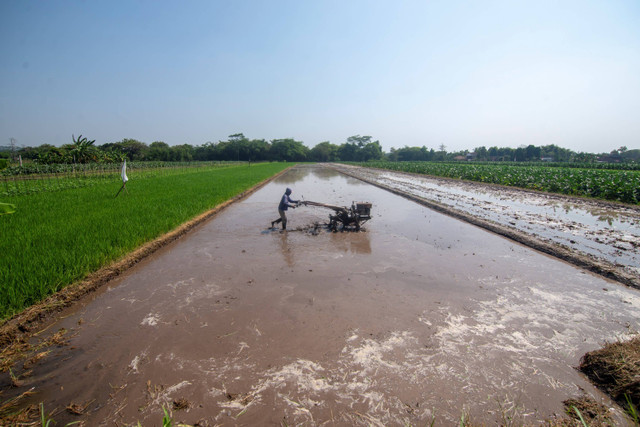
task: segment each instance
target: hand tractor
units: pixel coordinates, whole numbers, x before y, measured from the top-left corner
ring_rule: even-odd
[[[344,207],[309,201],[302,201],[298,204],[303,205],[314,206],[326,208],[333,210],[335,214],[330,214],[328,228],[334,232],[341,231],[360,231],[361,226],[366,222],[371,219],[371,208],[372,204],[367,202],[352,202],[351,207]]]

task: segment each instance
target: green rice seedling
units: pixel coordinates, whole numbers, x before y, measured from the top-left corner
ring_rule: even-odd
[[[171,414],[168,409],[164,406],[163,405],[163,409],[164,415],[162,421],[162,423],[163,427],[172,427],[173,425],[173,421],[171,417]]]
[[[48,427],[56,424],[55,420],[49,415],[46,415],[44,409],[44,405],[42,402],[39,404],[40,410],[40,416],[41,426],[44,427]],[[65,427],[82,423],[82,421],[76,421],[65,424]]]
[[[581,423],[583,427],[588,427],[588,424],[587,424],[578,408],[574,406],[571,407],[578,416]]]
[[[630,396],[629,395],[625,393],[624,396],[626,401],[626,405],[625,409],[627,413],[632,419],[634,423],[635,426],[640,426],[640,416],[636,407],[632,401]]]
[[[117,174],[110,180],[98,180],[91,185],[46,192],[8,196],[4,200],[16,206],[16,214],[0,216],[0,283],[0,319],[5,319],[70,284],[82,280],[90,273],[121,258],[142,245],[168,232],[290,166],[285,163],[263,163],[259,164],[176,169],[160,175],[132,172],[127,187],[128,192],[114,198],[121,185]]]
[[[44,409],[44,405],[41,401],[40,406],[41,423],[42,427],[49,427],[49,426],[53,420],[45,414]]]
[[[431,421],[429,425],[430,427],[434,427],[436,419],[436,416],[435,409],[432,410]]]
[[[468,412],[463,408],[460,419],[459,427],[466,427],[470,426],[470,420]]]

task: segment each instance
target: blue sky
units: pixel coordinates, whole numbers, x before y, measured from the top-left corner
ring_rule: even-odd
[[[408,145],[455,151],[483,146],[557,145],[577,151],[607,152],[622,146],[640,149],[640,2],[636,0],[498,1],[258,1],[238,0],[216,1],[58,1],[0,0],[0,145],[9,145],[10,137],[27,146],[70,143],[72,134],[81,134],[101,144],[132,138],[148,143],[155,141],[195,145],[226,139],[228,135],[241,132],[250,138],[296,138],[311,147],[325,140],[339,145],[352,135],[369,135],[380,141],[386,151]]]

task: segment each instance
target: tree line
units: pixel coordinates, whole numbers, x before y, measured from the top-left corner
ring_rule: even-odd
[[[369,136],[350,136],[345,143],[338,145],[323,141],[310,149],[301,142],[291,138],[269,140],[247,138],[241,133],[230,135],[226,141],[210,142],[196,146],[185,144],[171,146],[164,142],[158,141],[148,144],[132,139],[124,139],[118,142],[96,145],[94,140],[89,140],[81,135],[77,138],[72,136],[73,143],[63,145],[59,147],[48,144],[44,144],[37,147],[23,147],[13,153],[14,157],[20,156],[24,160],[28,159],[44,164],[67,163],[116,162],[126,158],[133,161],[246,161],[250,162],[265,161],[287,161],[291,162],[304,161],[322,162],[335,161],[360,161],[381,160],[385,157],[380,143]],[[5,150],[0,153],[9,158],[11,153]]]
[[[611,162],[640,162],[640,149],[629,150],[624,146],[607,153],[591,153],[577,152],[551,144],[552,145],[539,146],[529,145],[516,148],[494,146],[489,148],[484,146],[476,147],[473,151],[465,150],[454,152],[447,152],[445,146],[441,145],[438,151],[424,147],[407,147],[396,149],[392,148],[386,156],[387,160],[394,161],[456,161],[456,160],[529,162],[542,161],[565,162],[577,162],[592,163],[600,161]]]
[[[598,154],[577,152],[554,145],[537,146],[531,145],[514,148],[493,146],[489,148],[481,146],[471,151],[467,150],[448,152],[443,144],[436,149],[424,147],[391,148],[390,153],[384,153],[378,140],[373,140],[371,136],[353,135],[340,145],[326,141],[309,148],[301,142],[291,138],[267,140],[263,139],[248,139],[242,132],[228,136],[226,140],[194,146],[185,144],[171,146],[160,140],[149,144],[133,139],[99,145],[85,137],[72,135],[72,142],[58,147],[50,144],[43,144],[37,147],[22,147],[15,151],[0,150],[0,157],[28,160],[43,164],[76,163],[109,163],[118,162],[125,158],[134,161],[246,161],[250,162],[267,161],[302,161],[323,162],[344,161],[363,162],[380,160],[399,161],[512,161],[523,162],[540,161],[569,162],[640,162],[640,150],[628,150],[624,147],[605,153]]]

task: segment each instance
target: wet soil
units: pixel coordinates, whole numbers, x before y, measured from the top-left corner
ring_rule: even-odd
[[[30,375],[22,377],[18,387],[11,388],[9,374],[1,376],[4,399],[32,388],[37,392],[25,401],[60,409],[55,419],[61,423],[82,419],[93,425],[160,424],[163,406],[172,408],[175,421],[202,425],[309,424],[367,425],[428,424],[435,416],[436,424],[458,423],[464,411],[476,422],[496,423],[507,418],[529,424],[563,412],[563,400],[585,393],[611,408],[613,420],[623,420],[620,410],[576,369],[582,355],[608,341],[627,338],[640,328],[640,292],[350,177],[323,167],[295,167],[240,202],[234,203],[175,242],[169,244],[66,311],[43,335],[67,329],[65,345],[51,346],[49,355],[29,364]],[[267,229],[278,216],[276,206],[286,186],[294,188],[293,197],[344,206],[354,201],[371,201],[373,218],[361,233],[308,233],[309,227],[328,218],[328,210],[305,206],[288,212],[290,232]],[[64,409],[82,407],[81,416]]]
[[[640,206],[635,206],[526,190],[516,188],[376,169],[334,164],[334,169],[398,193],[417,198],[430,206],[521,242],[525,244],[626,284],[640,288]]]

